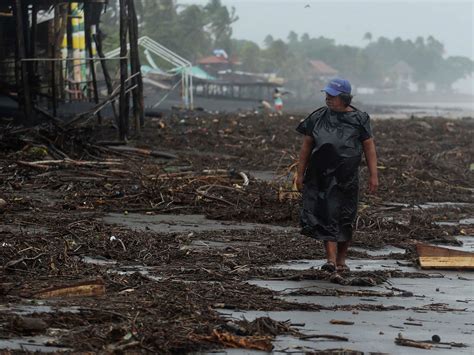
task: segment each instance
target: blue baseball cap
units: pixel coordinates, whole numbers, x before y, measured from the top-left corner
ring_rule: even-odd
[[[337,96],[343,93],[350,94],[351,94],[351,85],[349,81],[345,79],[339,78],[335,78],[330,80],[330,81],[325,87],[322,91],[332,96]]]

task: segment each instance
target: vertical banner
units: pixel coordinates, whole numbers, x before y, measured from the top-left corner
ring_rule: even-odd
[[[73,70],[73,80],[77,83],[76,87],[78,91],[77,94],[78,98],[84,98],[84,94],[87,89],[87,83],[88,73],[87,64],[85,60],[86,56],[84,22],[84,17],[83,4],[79,5],[78,3],[71,3],[72,17],[72,32],[73,30],[72,39],[73,43],[72,43],[74,63]]]

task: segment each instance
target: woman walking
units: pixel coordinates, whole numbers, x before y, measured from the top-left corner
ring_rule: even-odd
[[[351,105],[351,86],[348,80],[337,78],[330,81],[322,91],[326,93],[326,106],[315,111],[299,124],[296,130],[304,135],[299,160],[297,179],[297,187],[303,194],[303,206],[301,214],[302,234],[324,241],[327,261],[320,269],[331,272],[338,271],[349,271],[346,261],[347,252],[352,236],[352,225],[357,215],[359,187],[359,167],[363,151],[369,168],[369,193],[376,193],[378,184],[376,151],[368,114],[360,111]]]

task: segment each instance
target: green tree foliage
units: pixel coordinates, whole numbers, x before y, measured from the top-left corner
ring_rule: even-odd
[[[232,39],[232,24],[238,20],[234,9],[223,5],[221,0],[209,0],[206,5],[178,5],[175,0],[136,0],[141,35],[147,35],[191,61],[210,54],[213,48],[224,48],[229,54],[237,56],[242,64],[240,70],[255,72],[272,72],[282,76],[289,82],[300,83],[300,87],[310,87],[308,72],[310,60],[321,60],[336,69],[341,75],[350,78],[359,85],[379,86],[390,77],[392,68],[402,62],[411,67],[413,80],[423,87],[429,82],[435,82],[439,89],[448,89],[455,81],[471,74],[474,69],[474,62],[467,57],[445,57],[444,45],[432,36],[425,38],[419,37],[414,40],[399,38],[391,39],[384,37],[375,38],[369,31],[362,38],[368,42],[365,47],[337,45],[333,39],[322,37],[312,37],[306,33],[299,35],[295,31],[290,31],[286,40],[276,39],[270,34],[264,39],[262,47],[252,41]],[[103,19],[103,27],[108,36],[105,44],[106,50],[118,47],[118,0],[110,0],[107,12]]]
[[[232,29],[231,25],[238,20],[233,6],[229,12],[227,7],[222,5],[220,0],[211,0],[204,8],[208,28],[209,28],[212,38],[212,43],[214,48],[219,48],[224,49],[228,52],[231,52],[232,48],[231,41],[232,33]]]
[[[238,53],[238,57],[242,64],[242,70],[250,72],[261,72],[263,67],[262,58],[262,52],[259,46],[255,43],[251,41],[245,40],[233,40],[232,43],[233,52]]]
[[[210,0],[206,6],[190,5],[178,5],[175,0],[135,0],[140,27],[140,35],[147,35],[170,49],[187,58],[193,60],[205,55],[209,55],[211,50],[215,48],[222,48],[229,52],[232,52],[232,24],[238,20],[234,8],[229,9],[218,0]],[[103,19],[103,29],[107,34],[106,49],[116,48],[119,44],[118,35],[118,25],[119,21],[118,0],[110,0],[108,9]]]

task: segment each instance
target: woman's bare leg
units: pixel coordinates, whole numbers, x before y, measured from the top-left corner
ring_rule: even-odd
[[[325,241],[324,243],[326,252],[326,257],[328,262],[332,262],[332,263],[336,264],[337,255],[338,247],[338,243],[334,242]]]
[[[350,242],[338,242],[337,245],[337,252],[336,263],[339,267],[340,266],[346,265],[346,260],[349,244],[350,246]]]

